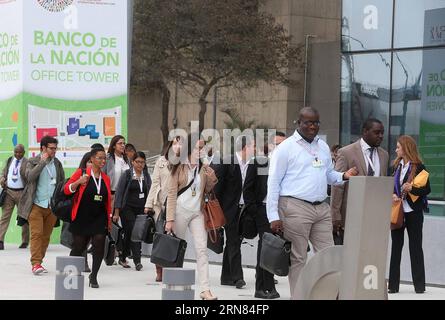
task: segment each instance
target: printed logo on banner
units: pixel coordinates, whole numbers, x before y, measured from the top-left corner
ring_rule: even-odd
[[[74,0],[37,0],[37,1],[42,7],[51,12],[60,12],[64,10],[73,3]]]

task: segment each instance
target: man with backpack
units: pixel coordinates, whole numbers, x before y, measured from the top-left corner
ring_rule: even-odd
[[[26,170],[26,176],[28,183],[23,192],[23,196],[19,205],[19,214],[22,219],[28,221],[30,229],[30,243],[32,272],[35,276],[44,273],[48,271],[41,265],[47,249],[52,231],[57,219],[50,209],[50,201],[57,184],[65,180],[65,176],[61,162],[55,156],[57,150],[58,140],[49,136],[45,136],[40,140],[41,152],[37,157],[29,158]]]

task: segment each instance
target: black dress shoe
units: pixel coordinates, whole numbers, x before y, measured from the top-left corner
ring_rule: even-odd
[[[388,289],[388,293],[391,294],[398,293],[399,292],[398,288],[397,290],[395,289]]]
[[[89,277],[89,287],[94,288],[99,288],[99,285],[96,278],[91,277],[91,274]]]
[[[233,281],[231,281],[221,280],[221,285],[234,286],[235,286],[235,282]]]
[[[255,298],[268,299],[275,299],[280,297],[279,293],[275,290],[268,291],[266,290],[256,290],[254,296]]]
[[[275,290],[277,289],[273,289],[273,290],[268,291],[269,297],[269,299],[273,299],[280,298],[280,294]]]
[[[254,296],[255,298],[268,299],[269,299],[269,297],[268,293],[264,290],[256,290]]]
[[[244,288],[242,287],[246,286],[246,282],[242,279],[240,279],[236,281],[235,284],[236,288],[239,289]]]
[[[424,289],[422,290],[415,289],[416,294],[422,294],[426,291]]]
[[[21,249],[26,249],[28,247],[28,243],[23,243],[18,247]]]
[[[140,263],[138,263],[135,265],[135,269],[138,271],[140,271],[143,267],[144,266]]]
[[[2,241],[0,241],[0,250],[4,250],[4,242]]]

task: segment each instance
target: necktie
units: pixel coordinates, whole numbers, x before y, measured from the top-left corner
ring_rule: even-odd
[[[18,180],[18,167],[19,161],[20,160],[16,159],[15,166],[13,170],[13,172],[12,181],[15,182]]]
[[[370,176],[374,176],[374,172],[375,173],[371,165],[372,160],[373,156],[373,155],[375,148],[372,147],[368,149],[370,151],[370,155],[368,165],[368,170],[367,175]]]

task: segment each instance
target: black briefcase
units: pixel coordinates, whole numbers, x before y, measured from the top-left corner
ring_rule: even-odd
[[[244,206],[241,211],[240,214],[238,228],[239,226],[239,236],[245,239],[254,239],[258,234],[258,232],[254,216],[246,206]]]
[[[4,204],[6,197],[7,193],[7,189],[5,187],[0,193],[0,206],[1,208]]]
[[[183,265],[185,253],[187,246],[187,242],[184,240],[177,237],[174,233],[170,234],[156,232],[154,236],[150,262],[151,262],[162,267],[182,267]]]
[[[122,252],[123,251],[124,235],[123,228],[113,221],[112,223],[111,232],[111,236],[115,243],[116,249],[118,252]]]
[[[109,266],[113,265],[113,264],[115,260],[115,256],[116,248],[115,243],[113,239],[110,234],[106,234],[108,235],[105,238],[104,258],[103,258],[106,265]]]
[[[131,241],[136,242],[140,242],[153,243],[153,237],[155,230],[155,225],[153,217],[149,215],[145,214],[141,214],[136,216],[135,223],[131,235]]]
[[[206,233],[208,233],[207,242],[207,248],[220,255],[223,251],[224,243],[224,231],[223,227],[218,229],[214,230],[210,230]]]
[[[275,235],[271,233],[263,233],[262,240],[262,246],[260,256],[260,267],[269,272],[278,276],[287,276],[289,272],[290,260],[291,246],[291,242],[285,239],[278,235]]]
[[[66,222],[63,222],[62,227],[62,229],[60,237],[60,244],[61,244],[70,249],[72,249],[73,240],[73,236],[71,232],[69,231],[69,227],[70,223]]]

